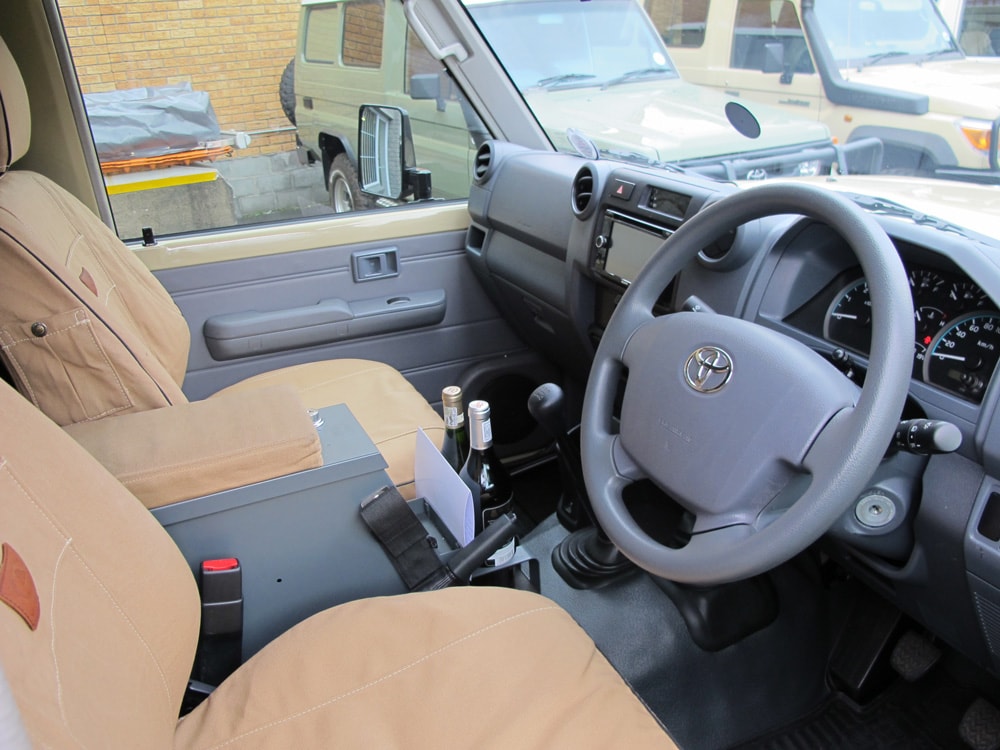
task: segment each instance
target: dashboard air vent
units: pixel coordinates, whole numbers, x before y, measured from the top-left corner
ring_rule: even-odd
[[[595,178],[593,172],[589,166],[584,166],[578,172],[573,182],[572,189],[572,207],[576,215],[583,218],[589,214],[589,210],[592,208],[595,188]]]
[[[489,175],[493,160],[493,151],[491,143],[487,142],[480,146],[475,155],[473,171],[475,181],[479,184],[485,182]]]

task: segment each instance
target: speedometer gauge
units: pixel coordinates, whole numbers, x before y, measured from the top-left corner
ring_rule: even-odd
[[[979,402],[1000,357],[1000,312],[975,312],[961,316],[943,328],[933,340],[928,348],[924,364],[924,381],[946,389],[973,401]]]

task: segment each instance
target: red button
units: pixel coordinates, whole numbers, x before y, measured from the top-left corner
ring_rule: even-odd
[[[202,562],[202,570],[208,572],[213,572],[231,570],[239,567],[239,561],[235,558],[226,558],[222,559],[207,560]]]

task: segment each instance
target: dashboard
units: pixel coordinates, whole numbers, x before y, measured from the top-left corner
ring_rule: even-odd
[[[960,652],[1000,673],[1000,377],[994,377],[1000,354],[1000,240],[899,210],[883,211],[869,199],[864,203],[895,245],[907,273],[915,316],[911,379],[902,418],[947,421],[963,436],[957,451],[927,456],[890,448],[856,508],[877,503],[892,507],[890,523],[867,524],[853,507],[832,526],[822,542],[825,552]],[[549,357],[581,395],[599,340],[619,300],[653,254],[670,251],[670,237],[682,224],[710,204],[743,187],[710,181],[695,175],[526,149],[506,143],[488,141],[479,151],[469,201],[471,224],[466,237],[466,257],[495,304],[528,345]],[[792,337],[834,363],[846,377],[862,383],[868,366],[872,320],[868,286],[855,255],[836,229],[800,215],[776,215],[752,221],[712,241],[667,284],[653,313],[702,310],[743,319]],[[855,188],[847,180],[834,186],[862,205]]]
[[[906,245],[900,243],[913,298],[916,338],[914,345],[913,378],[974,403],[980,403],[1000,357],[1000,311],[980,286],[963,273],[944,270],[906,259]],[[869,354],[871,339],[871,303],[867,282],[858,267],[840,274],[819,294],[789,320],[832,344],[865,356]]]

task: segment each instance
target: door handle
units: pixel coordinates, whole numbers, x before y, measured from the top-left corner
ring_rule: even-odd
[[[355,282],[360,282],[399,276],[398,257],[397,249],[393,247],[367,251],[359,251],[352,253],[351,258],[352,273]]]

